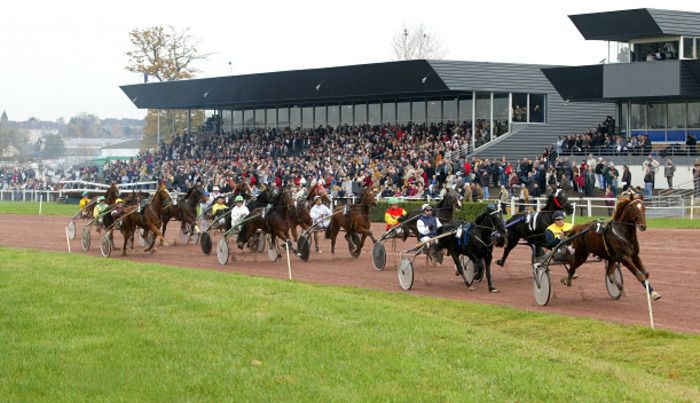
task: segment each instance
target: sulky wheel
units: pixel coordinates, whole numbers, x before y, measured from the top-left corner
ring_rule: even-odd
[[[258,253],[263,253],[265,249],[266,241],[264,234],[262,232],[258,232],[256,233],[257,239],[257,248],[256,248]]]
[[[549,270],[546,264],[535,263],[533,266],[533,286],[535,299],[538,304],[542,306],[546,306],[550,300],[551,294],[551,283]]]
[[[112,249],[112,241],[109,235],[110,234],[104,234],[101,239],[100,246],[100,250],[103,257],[108,257],[111,255]]]
[[[74,240],[76,236],[76,226],[74,221],[70,221],[66,228],[67,228],[67,233],[70,240]]]
[[[220,264],[224,265],[228,262],[229,258],[229,248],[228,243],[226,238],[223,238],[218,242],[217,247],[217,258]]]
[[[622,296],[623,284],[623,280],[620,262],[616,262],[612,273],[609,277],[606,273],[605,282],[607,290],[609,295],[612,299],[617,300]]]
[[[469,257],[465,255],[461,255],[459,258],[460,264],[462,268],[463,272],[463,278],[467,287],[471,287],[474,281],[475,275],[475,265],[473,261]]]
[[[83,228],[82,232],[81,243],[82,249],[85,251],[89,251],[91,242],[91,236],[90,227],[88,226]]]
[[[200,243],[200,247],[202,251],[205,255],[209,255],[211,253],[212,247],[212,241],[210,236],[208,232],[204,232],[201,234]]]
[[[377,271],[381,271],[385,268],[386,262],[386,250],[384,244],[381,242],[376,242],[373,246],[371,256],[372,263],[374,267]]]
[[[274,262],[278,260],[280,256],[277,240],[275,239],[273,242],[271,235],[265,235],[265,237],[269,246],[268,249],[268,257],[270,261]]]
[[[297,245],[297,254],[299,258],[303,261],[308,261],[310,254],[310,241],[307,235],[300,235]]]
[[[411,260],[407,257],[402,257],[397,271],[398,273],[399,284],[403,290],[410,290],[414,282],[414,269]]]

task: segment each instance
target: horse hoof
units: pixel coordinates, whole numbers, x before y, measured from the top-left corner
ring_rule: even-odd
[[[504,261],[501,259],[500,259],[496,261],[496,264],[502,267],[504,266]]]
[[[662,297],[661,294],[655,291],[652,291],[651,294],[651,298],[655,301],[659,300]]]
[[[573,279],[577,279],[578,278],[578,274],[574,274],[572,277]]]
[[[472,286],[468,286],[468,290],[471,291],[475,291],[475,289],[473,285]]]
[[[459,271],[456,271],[455,274],[455,276],[460,276],[460,275]]]
[[[561,283],[568,287],[572,286],[571,285],[571,282],[568,277],[564,277],[560,279]]]
[[[497,293],[501,292],[499,290],[495,288],[492,288],[488,291],[491,293]]]

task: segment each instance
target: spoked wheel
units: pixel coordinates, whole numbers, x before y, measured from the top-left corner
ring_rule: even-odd
[[[257,235],[257,252],[259,253],[263,253],[265,249],[266,241],[265,236],[262,232],[258,232]]]
[[[307,235],[300,235],[297,246],[297,254],[299,258],[303,261],[308,261],[310,254],[310,241]]]
[[[110,234],[104,234],[104,235],[101,240],[100,246],[100,250],[103,257],[108,257],[111,255],[112,247],[112,240],[109,235]]]
[[[279,256],[279,251],[278,244],[276,238],[273,243],[273,241],[271,236],[269,235],[265,235],[264,238],[266,238],[269,246],[268,249],[268,257],[270,261],[274,262],[278,260]]]
[[[219,263],[223,265],[227,264],[227,263],[229,259],[229,248],[228,243],[226,238],[222,238],[218,243],[217,248],[217,256]]]
[[[360,243],[360,239],[358,235],[352,232],[349,236],[348,242],[348,246],[351,256],[355,258],[359,257],[360,253],[359,248]]]
[[[384,244],[381,242],[377,242],[373,245],[371,257],[372,263],[374,267],[377,271],[381,271],[385,268],[386,262],[386,250]]]
[[[547,265],[535,264],[533,267],[533,284],[535,300],[540,306],[546,306],[550,300],[551,294],[551,283],[549,270]]]
[[[407,257],[402,257],[397,271],[398,273],[399,284],[403,290],[410,290],[414,282],[414,269],[411,260]]]
[[[66,228],[67,228],[67,232],[69,239],[70,240],[74,240],[76,236],[76,226],[74,221],[70,221]]]
[[[205,255],[209,255],[211,253],[212,247],[212,241],[210,236],[208,232],[204,232],[201,234],[200,241],[200,247],[202,251]]]
[[[475,273],[475,266],[473,261],[467,256],[461,255],[459,258],[460,264],[462,268],[463,272],[463,278],[467,287],[471,287],[474,281]]]
[[[618,262],[616,262],[612,273],[609,277],[606,272],[605,281],[606,287],[609,295],[612,299],[617,300],[622,296],[623,284],[623,280],[621,268],[621,264]]]
[[[89,251],[91,242],[91,238],[90,227],[88,226],[89,227],[84,227],[82,231],[81,244],[83,250],[85,251]]]

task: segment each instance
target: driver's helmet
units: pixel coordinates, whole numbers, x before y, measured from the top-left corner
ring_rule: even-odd
[[[491,213],[496,211],[496,208],[494,204],[488,204],[487,206],[487,210],[490,214]]]
[[[244,200],[244,198],[240,195],[239,195],[234,198],[235,203],[236,202],[243,202]]]
[[[432,210],[432,206],[428,203],[426,203],[422,205],[421,210],[421,211]]]
[[[105,197],[103,196],[99,196],[97,199],[98,202],[102,202],[105,201]]]
[[[555,220],[560,219],[564,219],[565,215],[564,211],[558,210],[552,214],[552,219]]]
[[[393,197],[392,197],[388,199],[388,203],[391,205],[400,203],[399,202],[399,200],[397,198]]]
[[[82,195],[82,197],[87,197],[88,196],[88,192],[83,192]]]
[[[123,203],[124,201],[123,199],[119,198],[118,197],[115,201],[115,204]]]

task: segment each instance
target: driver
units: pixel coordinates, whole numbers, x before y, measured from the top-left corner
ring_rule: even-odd
[[[250,212],[248,208],[244,204],[244,199],[240,194],[234,198],[235,206],[231,210],[231,223],[232,227],[234,227],[247,216]]]
[[[314,224],[322,220],[319,224],[319,229],[325,230],[329,227],[330,223],[330,217],[332,213],[328,206],[322,203],[322,196],[314,196],[314,206],[310,209],[309,214]],[[316,231],[314,231],[315,248],[317,253],[322,253],[318,244],[318,236]]]
[[[439,219],[433,215],[433,207],[427,203],[422,205],[422,212],[417,221],[417,228],[420,235],[420,242],[425,242],[437,235],[437,229],[441,227],[442,225]],[[441,262],[441,256],[438,256],[438,251],[436,245],[436,241],[430,243],[427,254],[439,262]]]
[[[81,218],[85,218],[89,217],[89,212],[87,208],[86,210],[86,207],[90,202],[91,201],[88,196],[88,192],[82,192],[82,197],[79,203],[80,216]]]
[[[404,216],[407,214],[406,210],[398,206],[399,201],[396,197],[392,197],[388,199],[390,206],[386,211],[384,216],[386,224],[386,231],[388,231],[399,223],[399,218]]]
[[[557,210],[552,215],[553,222],[545,231],[545,246],[551,249],[557,246],[562,239],[566,236],[566,234],[572,230],[573,225],[564,221],[565,215],[563,211]],[[567,254],[571,252],[568,248],[560,248],[560,250],[549,252],[544,256],[547,257],[550,253],[555,253],[555,259],[560,260],[565,259]]]

